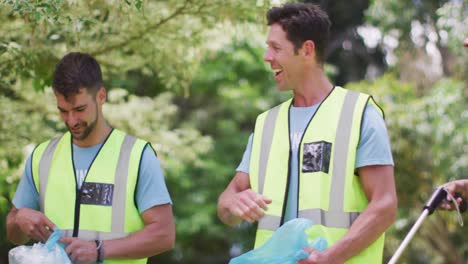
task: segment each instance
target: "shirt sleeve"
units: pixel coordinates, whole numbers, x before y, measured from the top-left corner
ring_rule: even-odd
[[[39,196],[35,187],[32,176],[32,171],[31,167],[32,155],[30,155],[27,160],[25,167],[24,172],[13,198],[13,205],[17,208],[30,208],[35,210],[39,210]]]
[[[241,162],[237,168],[236,171],[240,171],[248,174],[249,173],[250,165],[250,159],[252,147],[253,133],[249,136],[249,137],[247,145],[242,158]]]
[[[355,168],[373,165],[394,165],[387,129],[383,118],[374,105],[368,104],[365,109],[364,113],[360,139],[357,151]]]
[[[154,206],[166,204],[173,204],[169,194],[161,167],[160,162],[151,146],[147,145],[143,152],[142,161],[140,166],[139,177],[136,189],[136,201],[139,212],[141,213]]]

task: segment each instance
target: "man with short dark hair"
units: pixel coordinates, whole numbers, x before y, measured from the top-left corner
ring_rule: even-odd
[[[53,87],[61,117],[68,129],[65,134],[38,145],[28,159],[24,173],[14,197],[12,209],[7,217],[7,237],[13,244],[23,244],[31,240],[45,242],[56,225],[65,235],[60,241],[66,244],[65,250],[74,263],[146,263],[148,257],[170,250],[174,246],[175,232],[171,201],[157,156],[150,143],[113,128],[107,123],[103,115],[102,108],[106,100],[106,93],[99,64],[94,58],[87,54],[75,52],[67,54],[56,66],[53,76]]]
[[[323,66],[330,23],[327,14],[316,5],[297,3],[271,8],[267,15],[269,30],[264,60],[271,65],[279,91],[293,90],[293,98],[257,116],[254,132],[250,137],[242,160],[233,179],[220,197],[218,203],[218,216],[227,225],[235,225],[244,220],[251,222],[258,221],[255,247],[261,246],[279,226],[290,220],[298,217],[311,219],[315,224],[307,231],[309,238],[324,237],[328,242],[329,248],[322,253],[309,248],[310,257],[297,263],[382,263],[384,232],[395,220],[397,211],[397,201],[393,171],[393,160],[382,111],[369,95],[336,87],[330,82],[324,72]]]

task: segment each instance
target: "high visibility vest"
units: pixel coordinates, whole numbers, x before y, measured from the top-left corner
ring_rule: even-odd
[[[75,237],[86,240],[108,240],[122,238],[144,228],[144,223],[134,201],[140,162],[146,142],[117,130],[114,128],[101,147],[91,165],[80,190],[77,188],[75,171],[73,162],[72,139],[69,131],[60,137],[52,139],[37,146],[32,155],[32,173],[36,189],[39,193],[40,209],[45,215],[63,231],[64,236]],[[147,263],[147,259],[139,259],[105,260],[104,263]]]
[[[335,243],[346,234],[353,222],[368,205],[368,201],[358,176],[354,175],[357,146],[359,142],[362,117],[367,103],[375,104],[374,100],[368,95],[344,89],[336,86],[332,91],[322,102],[314,115],[309,121],[298,147],[298,217],[312,220],[315,224],[305,232],[311,240],[321,236],[326,239],[329,247]],[[291,99],[259,115],[256,121],[253,139],[250,163],[250,181],[251,189],[272,199],[265,216],[259,221],[256,237],[255,247],[262,245],[284,221],[285,204],[288,196],[291,154],[289,124],[289,110],[292,104]],[[384,234],[372,244],[358,255],[350,259],[347,263],[382,263]]]

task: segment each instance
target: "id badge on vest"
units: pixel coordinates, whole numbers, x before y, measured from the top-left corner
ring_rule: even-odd
[[[302,172],[304,173],[317,172],[321,171],[328,174],[329,169],[330,159],[331,153],[332,143],[323,141],[317,141],[319,142],[305,143],[303,147],[303,153]]]
[[[88,182],[84,182],[81,191],[81,204],[99,205],[104,206],[112,206],[112,202],[114,185],[112,184],[100,183]]]

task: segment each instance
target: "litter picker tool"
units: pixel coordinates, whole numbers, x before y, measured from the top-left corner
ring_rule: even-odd
[[[453,198],[444,186],[439,186],[434,192],[423,208],[422,214],[419,217],[403,241],[400,245],[397,250],[388,263],[389,264],[395,264],[421,225],[424,220],[427,216],[432,214],[439,205],[442,202],[446,199],[447,195],[450,197],[458,214],[458,219],[461,226],[463,226],[463,220],[461,216],[461,213],[466,211],[467,207],[467,203],[463,199],[459,207],[456,201],[456,198],[461,197],[457,194]]]

